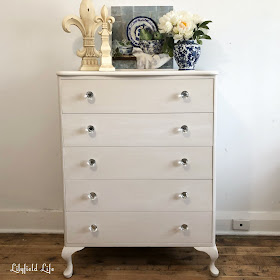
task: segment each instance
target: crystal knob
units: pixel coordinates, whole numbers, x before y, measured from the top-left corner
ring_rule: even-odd
[[[179,194],[179,197],[183,199],[187,199],[189,196],[190,195],[186,192],[181,192],[183,193]]]
[[[97,194],[93,192],[91,192],[88,196],[89,199],[94,200],[97,198]]]
[[[98,229],[97,225],[93,224],[91,226],[90,224],[89,230],[92,232],[97,232],[98,230]]]
[[[97,162],[93,159],[89,159],[87,163],[90,167],[93,167],[96,163]]]
[[[84,98],[85,97],[87,99],[91,100],[95,97],[94,96],[93,92],[89,91],[85,94]]]
[[[186,91],[182,91],[182,92],[179,96],[184,99],[189,97],[189,93]]]
[[[188,159],[184,158],[178,162],[180,164],[184,166],[187,166],[188,162]]]
[[[182,224],[180,227],[180,228],[181,231],[185,231],[189,229],[188,225],[186,224]]]
[[[86,131],[91,134],[94,133],[95,129],[94,126],[90,125],[86,128]]]
[[[179,131],[183,133],[187,133],[189,130],[188,126],[186,125],[184,125],[180,127],[179,130]]]

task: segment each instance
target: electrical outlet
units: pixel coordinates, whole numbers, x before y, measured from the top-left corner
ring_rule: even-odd
[[[232,222],[233,230],[237,230],[248,231],[250,230],[250,220],[243,220],[239,219],[241,220],[232,220]]]

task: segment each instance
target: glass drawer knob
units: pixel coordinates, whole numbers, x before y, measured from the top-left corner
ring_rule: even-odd
[[[189,95],[188,91],[182,91],[182,94],[181,92],[180,97],[184,99],[189,97]]]
[[[183,193],[179,194],[179,197],[183,199],[187,199],[189,196],[190,195],[186,192],[181,192]]]
[[[86,128],[86,131],[91,134],[94,133],[95,129],[94,126],[90,125]]]
[[[186,224],[182,224],[180,227],[180,228],[181,231],[185,231],[189,229],[188,225]]]
[[[89,159],[87,163],[90,167],[93,167],[96,163],[97,162],[93,159]]]
[[[179,165],[180,164],[184,166],[187,166],[188,164],[188,159],[184,158],[183,159],[179,161]]]
[[[88,196],[89,199],[94,200],[97,198],[97,194],[93,192],[91,192]]]
[[[186,125],[184,125],[180,127],[179,130],[179,131],[183,133],[187,133],[189,130],[188,126]]]
[[[88,99],[92,100],[94,97],[94,96],[93,92],[89,91],[85,94],[84,98],[85,97],[87,99]]]
[[[92,232],[97,232],[98,230],[98,229],[97,225],[93,224],[91,226],[90,224],[89,230]]]

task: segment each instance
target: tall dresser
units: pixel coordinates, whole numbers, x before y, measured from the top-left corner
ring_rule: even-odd
[[[61,254],[68,264],[63,276],[70,278],[73,273],[72,254],[86,247],[137,247],[141,246],[162,247],[193,247],[197,250],[207,253],[210,257],[210,271],[213,276],[218,276],[219,272],[215,265],[218,253],[215,243],[215,122],[215,72],[201,71],[171,71],[118,71],[111,73],[89,72],[58,72],[60,99],[63,159],[64,185],[65,246]]]

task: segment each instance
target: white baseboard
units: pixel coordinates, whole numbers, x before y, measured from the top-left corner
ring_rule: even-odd
[[[216,229],[218,235],[280,235],[280,212],[257,212],[235,211],[217,211]],[[63,210],[16,210],[18,211],[10,210],[0,210],[0,233],[64,233]],[[250,231],[240,231],[232,230],[232,219],[249,219],[251,222],[250,227]]]
[[[0,233],[64,233],[63,211],[61,210],[8,210],[0,210]]]
[[[267,235],[280,236],[280,212],[261,212],[253,211],[249,212],[245,211],[218,211],[216,215],[216,233],[219,235]],[[240,231],[232,229],[232,219],[239,219],[250,220],[250,231]]]

